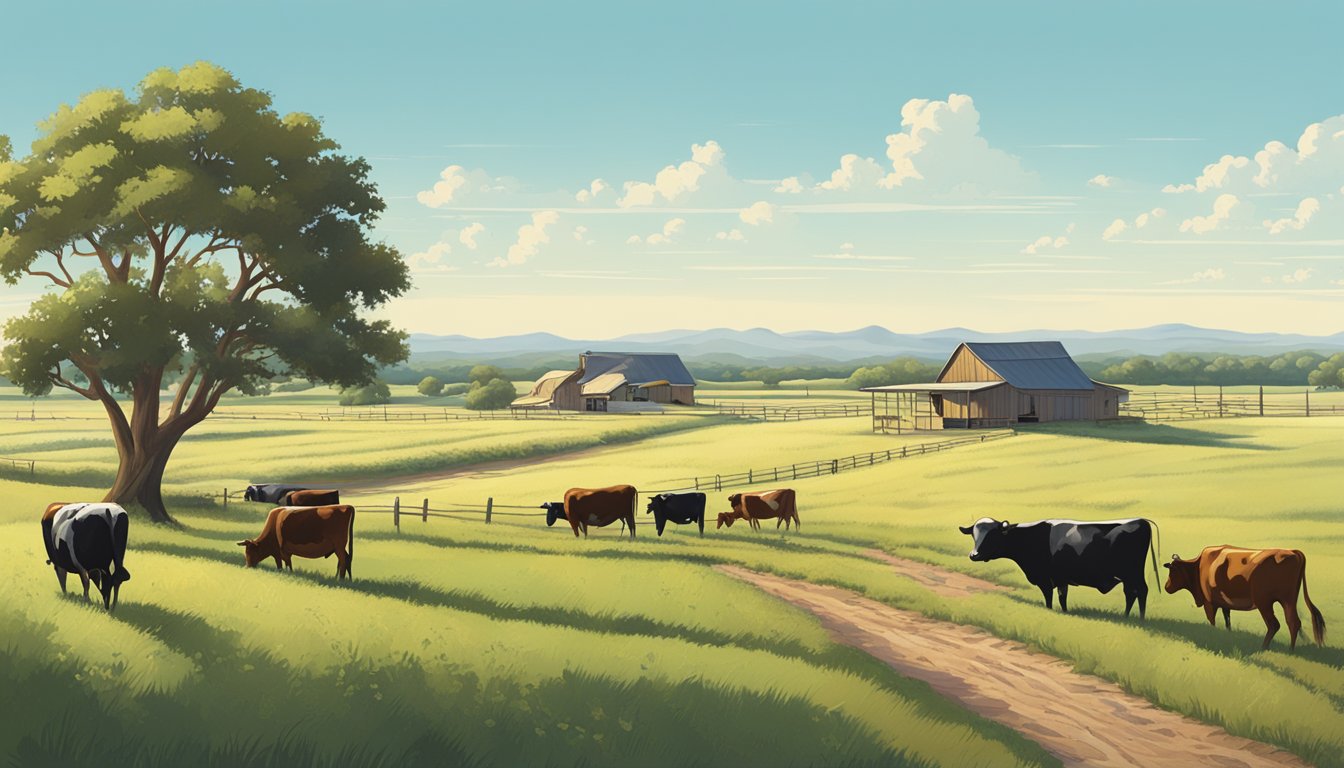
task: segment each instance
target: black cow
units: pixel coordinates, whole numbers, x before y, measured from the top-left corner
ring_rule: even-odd
[[[42,518],[42,530],[49,563],[53,566],[63,591],[66,592],[66,575],[71,572],[79,574],[87,600],[90,580],[97,586],[103,598],[105,607],[109,612],[115,608],[119,595],[119,586],[130,579],[130,573],[123,565],[128,536],[129,520],[126,511],[116,504],[104,503],[49,505]]]
[[[677,493],[659,494],[650,498],[646,512],[654,515],[658,536],[662,535],[667,521],[680,525],[698,523],[700,535],[703,536],[705,515],[706,497],[704,493],[693,492],[691,493]]]
[[[559,520],[566,519],[564,508],[564,502],[549,502],[540,505],[540,508],[547,510],[547,526],[551,527]]]
[[[1153,542],[1154,523],[1142,518],[1102,522],[1082,522],[1070,520],[1048,520],[1019,524],[984,517],[970,527],[959,527],[961,533],[973,536],[972,561],[982,562],[1002,558],[1010,559],[1020,567],[1029,582],[1041,590],[1048,608],[1052,607],[1052,590],[1058,590],[1061,609],[1066,612],[1068,586],[1088,586],[1106,594],[1119,583],[1124,587],[1127,617],[1137,599],[1141,618],[1145,615],[1148,590],[1144,570],[1145,556],[1151,552],[1155,580],[1157,555]]]
[[[286,503],[288,495],[293,491],[310,490],[305,486],[273,483],[269,484],[254,484],[247,487],[244,494],[244,500],[274,504],[281,504]]]

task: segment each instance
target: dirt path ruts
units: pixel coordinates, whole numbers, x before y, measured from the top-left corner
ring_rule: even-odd
[[[717,569],[815,614],[837,641],[863,650],[908,677],[923,680],[941,694],[973,712],[1014,729],[1039,744],[1069,766],[1106,766],[1254,768],[1261,766],[1307,766],[1300,758],[1272,746],[1231,735],[1219,728],[1159,708],[1109,682],[1074,671],[1068,663],[982,631],[881,604],[844,589],[788,579],[724,564]]]
[[[914,580],[931,591],[942,596],[950,596],[961,597],[984,592],[1001,592],[1012,591],[1011,588],[961,573],[941,568],[925,563],[898,557],[877,549],[869,549],[862,552],[864,556],[890,565],[898,573]]]

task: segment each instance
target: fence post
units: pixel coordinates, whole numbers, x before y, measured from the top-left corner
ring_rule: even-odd
[[[695,486],[695,490],[698,491],[700,490],[700,480],[698,476],[694,478]]]
[[[1259,416],[1264,416],[1264,388],[1262,384],[1259,388]]]
[[[749,469],[748,472],[748,485],[754,484],[754,475],[753,470]]]
[[[778,476],[779,467],[775,467],[773,470],[774,476],[773,475],[773,480],[774,482],[778,482],[779,477]]]
[[[715,491],[722,491],[722,484],[721,477],[718,473],[715,476]]]
[[[831,473],[836,475],[839,471],[839,459],[833,459],[831,463]]]
[[[228,502],[228,491],[226,486],[223,490],[223,507],[227,510]]]
[[[901,449],[901,458],[903,459],[907,457],[907,446],[902,446]]]
[[[485,520],[486,524],[491,524],[492,520],[493,501],[493,497],[488,497],[487,501],[486,508]]]
[[[1309,395],[1309,390],[1304,390],[1305,412],[1305,417],[1310,417],[1311,413]]]
[[[427,498],[424,498],[422,505],[422,522],[427,522],[428,518],[428,513],[429,507]]]
[[[399,534],[400,528],[399,522],[400,514],[399,497],[394,497],[393,514],[394,526]]]

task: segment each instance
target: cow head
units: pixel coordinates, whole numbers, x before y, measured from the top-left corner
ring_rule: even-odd
[[[969,527],[959,527],[960,532],[973,537],[973,547],[968,557],[973,561],[983,562],[1006,556],[1007,533],[1013,526],[1007,521],[998,521],[991,518],[982,518]]]
[[[1173,554],[1171,561],[1162,564],[1168,571],[1168,577],[1164,586],[1165,591],[1170,595],[1184,589],[1189,590],[1194,597],[1196,606],[1203,606],[1204,602],[1202,594],[1199,588],[1199,560],[1181,560],[1177,555]]]
[[[665,494],[659,494],[650,498],[646,510],[646,514],[655,514],[661,511],[667,497]]]
[[[90,579],[94,583],[103,599],[105,608],[110,608],[113,590],[131,579],[130,572],[122,566],[114,574],[101,569],[96,569],[89,571]]]
[[[736,493],[728,496],[729,503],[732,509],[737,510],[741,504],[742,494],[740,493]]]
[[[252,502],[256,500],[257,490],[254,486],[248,486],[244,493],[244,501]]]
[[[549,502],[540,505],[540,508],[547,510],[547,526],[551,527],[559,520],[565,518],[564,502]]]
[[[725,526],[731,527],[737,518],[734,514],[727,512],[719,512],[717,518],[717,523],[716,528],[721,528]]]
[[[245,555],[246,566],[250,568],[255,567],[264,558],[255,540],[250,539],[237,542],[237,546],[243,546]]]

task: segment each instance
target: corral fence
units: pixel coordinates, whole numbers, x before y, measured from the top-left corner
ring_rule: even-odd
[[[717,415],[707,409],[698,413],[693,409],[617,412],[560,412],[544,409],[516,409],[470,412],[453,409],[407,409],[394,406],[390,408],[360,409],[329,409],[309,411],[293,410],[253,410],[224,407],[209,414],[207,420],[294,421],[321,422],[381,422],[414,423],[474,421],[568,421],[601,418],[616,418],[626,416],[651,416],[684,414]],[[65,411],[37,411],[33,409],[15,410],[14,420],[19,421],[50,421],[65,420],[106,421],[107,417],[101,413]]]
[[[859,403],[834,403],[800,406],[780,406],[727,403],[716,403],[711,406],[720,414],[767,421],[795,421],[817,419],[871,416],[873,406],[868,402]]]
[[[35,468],[36,460],[19,458],[5,457],[0,457],[0,467],[5,467],[14,470],[22,471],[25,470],[30,477],[35,475]]]
[[[761,469],[749,469],[742,472],[702,476],[665,481],[679,486],[640,491],[639,496],[647,499],[658,494],[695,491],[720,491],[729,488],[825,476],[897,460],[940,452],[962,446],[983,443],[1014,436],[1015,430],[1006,429],[947,440],[909,445],[826,460],[804,462]],[[394,528],[399,532],[403,521],[418,518],[425,523],[431,518],[450,519],[491,524],[498,518],[520,518],[543,517],[547,514],[540,503],[524,505],[497,503],[493,497],[488,497],[484,504],[452,503],[439,507],[431,506],[429,498],[423,498],[418,506],[410,501],[404,504],[398,494],[389,505],[357,504],[358,513],[390,514]],[[224,505],[242,500],[244,491],[230,492],[226,487],[223,492]],[[324,487],[319,483],[311,487]]]
[[[1120,404],[1119,415],[1153,422],[1254,416],[1276,417],[1344,416],[1344,404],[1322,403],[1319,392],[1314,403],[1312,390],[1306,388],[1300,393],[1272,393],[1267,397],[1262,386],[1256,393],[1225,394],[1222,387],[1209,388],[1202,392],[1195,388],[1189,393],[1172,391],[1131,393],[1128,401]]]

